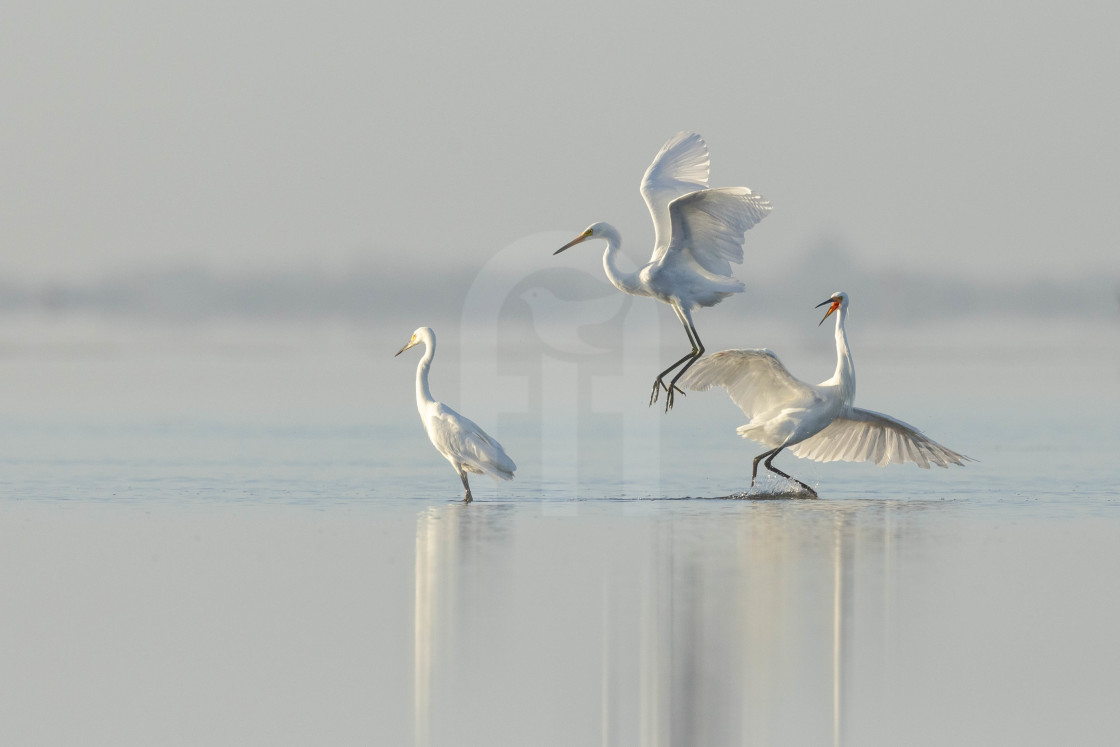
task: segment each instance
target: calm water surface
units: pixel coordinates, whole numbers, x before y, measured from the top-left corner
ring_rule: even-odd
[[[117,348],[74,355],[9,354],[0,363],[11,395],[0,420],[0,599],[0,739],[3,743],[552,745],[895,744],[1108,744],[1120,737],[1117,697],[1120,540],[1115,396],[1116,354],[1101,352],[1070,374],[1054,366],[1022,374],[1030,356],[980,355],[967,366],[857,352],[862,405],[898,415],[981,462],[951,471],[808,463],[783,455],[777,463],[820,490],[821,500],[720,500],[747,489],[753,445],[733,435],[741,416],[723,396],[691,397],[667,417],[582,379],[550,400],[533,392],[548,378],[530,379],[519,409],[464,410],[500,435],[521,468],[513,484],[476,480],[474,505],[458,504],[458,479],[427,443],[410,400],[414,360],[381,362],[351,340],[268,348],[251,358],[215,351]],[[445,377],[433,374],[434,393],[458,404],[461,385],[452,347]],[[980,371],[984,386],[965,386]]]

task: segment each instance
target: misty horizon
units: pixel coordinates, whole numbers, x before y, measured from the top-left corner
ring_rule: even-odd
[[[421,312],[431,318],[457,318],[469,289],[482,268],[457,267],[440,272],[437,283],[427,267],[382,268],[372,259],[356,261],[347,269],[266,269],[223,272],[195,264],[110,271],[96,278],[80,280],[22,280],[10,277],[0,282],[0,313],[97,314],[114,317],[186,322],[228,318],[287,320],[334,318],[356,321],[373,319],[414,320]],[[750,256],[735,274],[747,284],[745,296],[750,314],[768,318],[790,314],[797,307],[788,300],[791,295],[824,296],[841,288],[855,294],[862,317],[884,323],[904,323],[916,317],[941,319],[998,314],[1010,318],[1093,319],[1105,321],[1120,319],[1120,280],[1109,273],[1087,273],[1079,278],[939,276],[887,266],[870,268],[837,242],[822,242],[804,253],[790,268],[764,274],[749,266],[760,263]],[[569,289],[564,281],[552,283],[555,293],[567,298],[607,296],[618,293],[600,273],[597,251],[575,264],[581,273],[599,273],[597,284],[585,275]],[[539,272],[569,272],[573,267],[542,254]],[[507,284],[512,289],[525,279],[510,275]],[[718,310],[703,312],[705,316],[720,315]]]

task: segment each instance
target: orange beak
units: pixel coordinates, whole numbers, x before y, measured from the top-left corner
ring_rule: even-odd
[[[818,308],[826,304],[832,303],[830,307],[817,326],[819,326],[834,312],[839,308],[841,303],[840,299],[831,298],[819,304],[814,308]]]

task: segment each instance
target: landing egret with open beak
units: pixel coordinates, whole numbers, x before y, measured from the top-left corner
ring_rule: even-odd
[[[769,349],[724,350],[699,361],[681,382],[684,387],[701,392],[715,386],[724,387],[750,421],[736,430],[742,436],[772,448],[754,458],[751,484],[753,488],[760,459],[768,470],[793,481],[815,497],[813,488],[771,465],[774,458],[787,447],[794,455],[818,461],[869,461],[879,465],[912,462],[927,470],[932,463],[943,468],[974,460],[934,442],[912,426],[883,414],[854,407],[855,385],[854,365],[844,328],[849,300],[847,294],[839,291],[817,306],[830,306],[819,324],[836,312],[835,336],[838,362],[831,378],[814,387],[793,377]]]

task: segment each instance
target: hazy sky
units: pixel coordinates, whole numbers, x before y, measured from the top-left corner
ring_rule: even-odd
[[[48,0],[5,8],[0,29],[0,237],[0,272],[13,279],[82,278],[138,266],[200,265],[218,272],[313,268],[335,271],[381,259],[398,268],[432,267],[434,261],[466,273],[517,239],[541,231],[578,230],[599,219],[619,226],[632,259],[647,257],[653,232],[636,187],[659,145],[678,129],[698,130],[711,146],[713,186],[749,185],[773,200],[774,213],[752,232],[748,247],[777,269],[795,266],[814,245],[833,240],[862,261],[948,276],[1072,277],[1120,268],[1113,216],[1120,201],[1120,55],[1115,48],[1120,9],[1115,2],[650,3],[623,8],[568,1],[546,11],[519,3],[60,2]]]

